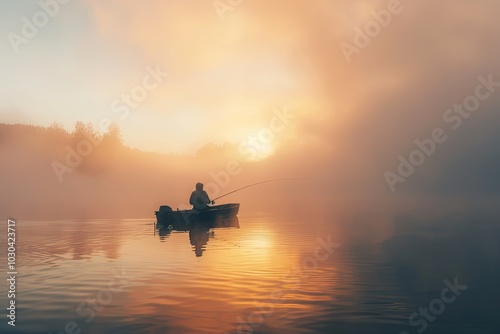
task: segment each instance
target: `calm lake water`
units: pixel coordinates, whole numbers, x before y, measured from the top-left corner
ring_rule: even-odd
[[[482,214],[415,215],[368,212],[344,213],[318,217],[259,214],[240,214],[238,228],[226,228],[190,233],[155,229],[153,218],[134,220],[38,221],[17,221],[17,245],[16,328],[8,326],[5,314],[7,305],[5,279],[1,285],[2,309],[1,333],[333,333],[500,333],[500,224],[497,218]],[[2,233],[0,270],[4,278],[7,271],[5,255],[6,237]]]

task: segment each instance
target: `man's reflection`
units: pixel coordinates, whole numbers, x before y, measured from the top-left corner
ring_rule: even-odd
[[[196,257],[201,257],[206,248],[207,243],[210,237],[213,237],[215,229],[233,227],[239,228],[239,221],[237,217],[229,217],[231,218],[219,219],[214,221],[185,224],[171,225],[166,226],[161,224],[156,225],[161,242],[164,242],[170,235],[172,231],[189,232],[189,236],[190,244],[193,246]]]
[[[205,247],[209,239],[209,228],[199,227],[195,227],[190,230],[189,233],[190,245],[194,246],[194,250],[196,255],[196,257],[201,257],[206,247]]]

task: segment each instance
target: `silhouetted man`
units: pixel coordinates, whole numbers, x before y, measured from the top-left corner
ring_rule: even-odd
[[[190,197],[190,204],[193,205],[193,208],[199,210],[207,209],[209,204],[214,202],[209,199],[209,198],[208,194],[203,190],[203,184],[201,183],[197,183],[196,186],[196,190],[192,192],[191,196]]]

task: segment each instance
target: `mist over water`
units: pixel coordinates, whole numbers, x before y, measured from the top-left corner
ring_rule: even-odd
[[[481,177],[484,190],[477,184],[470,196],[460,191],[451,194],[429,188],[424,197],[421,193],[424,186],[418,184],[420,170],[411,176],[392,193],[382,173],[366,179],[370,174],[353,170],[350,176],[344,175],[350,170],[345,166],[332,166],[323,154],[306,153],[292,145],[261,161],[246,160],[251,155],[234,145],[215,146],[211,144],[201,148],[195,156],[166,155],[133,149],[122,144],[119,133],[102,135],[80,125],[71,133],[56,127],[48,128],[5,124],[0,126],[0,153],[5,162],[1,166],[0,178],[5,191],[0,193],[0,209],[11,217],[23,219],[102,218],[137,218],[148,217],[161,205],[166,204],[174,208],[185,209],[189,207],[188,200],[196,182],[203,182],[210,197],[216,198],[239,188],[264,181],[287,178],[291,179],[267,183],[244,189],[220,199],[216,203],[242,202],[248,212],[280,211],[285,215],[300,215],[304,212],[325,217],[325,210],[357,210],[361,208],[382,208],[386,210],[419,210],[423,207],[459,211],[465,208],[492,211],[497,211],[496,188],[490,189],[497,180],[487,171],[481,176],[474,171],[464,178],[454,172],[439,182],[449,182],[454,178],[456,187],[466,188],[471,182],[468,177]],[[80,147],[82,142],[89,143],[89,154]],[[489,165],[493,166],[496,160],[490,160]],[[346,159],[345,164],[353,163]]]
[[[332,206],[340,207],[350,201],[350,194],[339,195],[337,185],[333,184],[329,173],[319,173],[324,168],[314,160],[322,157],[311,156],[305,163],[297,164],[299,153],[292,147],[262,161],[248,160],[250,151],[241,150],[235,145],[227,144],[223,146],[209,145],[201,148],[195,156],[162,155],[130,148],[122,144],[119,133],[99,135],[91,126],[80,123],[71,134],[58,127],[47,128],[17,125],[1,125],[0,131],[3,141],[0,145],[0,153],[7,163],[0,165],[2,183],[7,191],[1,193],[1,209],[12,217],[24,219],[99,218],[116,218],[147,217],[162,204],[183,209],[189,207],[188,200],[196,182],[203,182],[210,197],[216,198],[239,188],[269,180],[278,181],[247,188],[223,198],[217,203],[234,202],[244,202],[247,209],[258,211],[278,210],[287,211],[299,204],[306,210],[323,209]]]

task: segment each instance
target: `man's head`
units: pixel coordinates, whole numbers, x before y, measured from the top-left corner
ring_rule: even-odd
[[[199,191],[203,190],[203,184],[199,182],[196,184],[196,190],[201,190]]]

